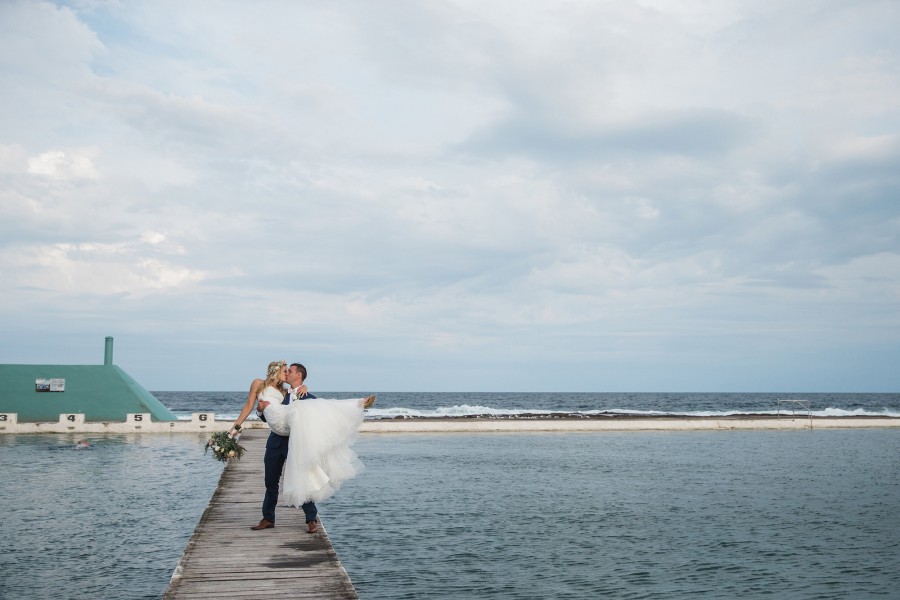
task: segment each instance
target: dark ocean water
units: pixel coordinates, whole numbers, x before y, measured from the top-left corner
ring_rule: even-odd
[[[900,394],[858,394],[850,393],[832,394],[766,393],[448,393],[403,393],[381,392],[374,408],[369,409],[367,419],[488,415],[508,417],[567,415],[585,416],[652,415],[695,416],[724,416],[748,414],[775,414],[779,409],[779,400],[800,400],[809,405],[814,416],[887,416],[900,417]],[[191,412],[212,411],[220,419],[232,419],[237,417],[246,399],[246,392],[152,392],[161,402],[182,418],[190,418]],[[311,390],[320,398],[346,398],[367,396],[372,391],[338,392],[322,392]],[[781,402],[782,411],[790,405]]]
[[[569,434],[464,434],[364,436],[356,446],[369,469],[321,508],[330,536],[362,599],[583,598],[803,598],[814,599],[897,598],[900,576],[900,435],[896,430],[815,430],[811,431],[695,432],[648,432]]]
[[[3,524],[0,539],[0,598],[160,598],[184,548],[216,486],[223,466],[202,453],[206,436],[193,434],[97,435],[18,435],[0,435],[0,518]],[[90,448],[76,449],[78,439],[88,439]]]
[[[355,447],[368,469],[319,508],[335,547],[363,599],[414,598],[896,598],[900,575],[900,431],[852,429],[771,431],[363,435]],[[222,465],[203,453],[205,436],[191,434],[85,435],[92,447],[77,451],[73,435],[0,435],[0,598],[159,598],[221,474]],[[714,410],[758,412],[785,395],[589,394],[379,394],[380,410],[431,413],[464,406],[523,412],[618,410],[676,412]],[[816,410],[882,414],[900,413],[896,395],[805,395]],[[176,413],[211,410],[228,419],[237,414],[243,393],[156,393]]]

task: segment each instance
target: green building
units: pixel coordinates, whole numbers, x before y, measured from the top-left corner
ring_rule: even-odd
[[[56,422],[61,414],[85,414],[85,422],[100,421],[125,421],[127,413],[150,413],[153,421],[176,421],[177,417],[119,367],[112,364],[113,337],[106,337],[104,365],[0,365],[0,413],[17,413],[18,422]]]

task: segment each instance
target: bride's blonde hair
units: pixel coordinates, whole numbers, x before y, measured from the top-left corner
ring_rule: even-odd
[[[275,361],[268,364],[264,386],[272,386],[283,393],[283,386],[284,380],[281,376],[281,370],[287,366],[286,361]]]

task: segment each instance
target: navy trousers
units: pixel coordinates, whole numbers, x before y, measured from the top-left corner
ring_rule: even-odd
[[[264,459],[264,478],[266,491],[262,507],[262,517],[271,522],[275,523],[275,513],[279,492],[279,485],[284,465],[287,458],[289,445],[288,438],[272,433],[267,441]],[[301,506],[305,514],[307,523],[315,521],[317,516],[317,508],[314,502],[307,502]]]

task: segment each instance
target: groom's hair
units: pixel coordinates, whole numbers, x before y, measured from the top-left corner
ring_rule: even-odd
[[[302,364],[298,363],[292,363],[290,366],[295,368],[295,370],[300,372],[301,373],[303,377],[303,378],[304,383],[307,377],[307,370]]]

